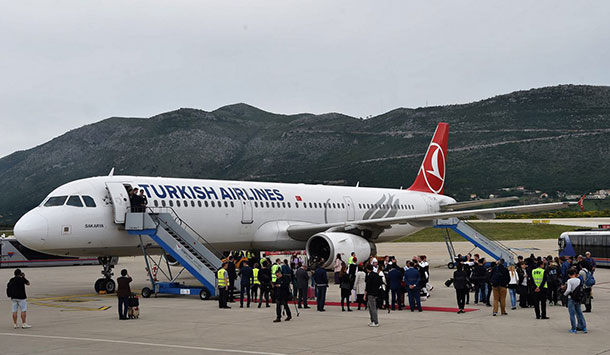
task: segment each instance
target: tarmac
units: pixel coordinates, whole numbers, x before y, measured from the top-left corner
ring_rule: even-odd
[[[272,323],[276,308],[239,308],[239,303],[231,303],[232,309],[219,310],[217,300],[202,301],[196,296],[162,296],[140,299],[140,318],[136,320],[118,321],[116,296],[93,293],[93,282],[100,276],[101,266],[72,266],[23,269],[31,283],[27,290],[29,298],[28,322],[32,329],[13,329],[10,317],[10,299],[0,298],[0,309],[4,310],[5,322],[0,322],[0,353],[4,355],[15,354],[105,354],[114,353],[137,354],[329,354],[417,353],[422,354],[477,353],[512,354],[519,352],[565,354],[610,354],[610,269],[597,269],[592,313],[585,313],[589,334],[568,334],[570,323],[567,309],[561,306],[547,307],[549,320],[536,320],[533,309],[508,310],[508,315],[492,317],[491,308],[471,303],[466,307],[474,310],[463,314],[444,311],[409,312],[405,311],[379,312],[380,327],[370,329],[368,311],[342,312],[339,306],[326,306],[326,312],[316,312],[314,302],[312,309],[301,309],[298,318],[292,305],[293,318],[290,322]],[[416,254],[426,254],[431,262],[432,297],[422,303],[424,307],[456,307],[454,288],[445,288],[444,283],[453,273],[446,266],[448,259],[445,243],[386,243],[378,245],[378,255],[395,255],[400,263]],[[121,258],[115,273],[126,267],[134,279],[131,290],[138,291],[149,285],[142,257]],[[532,252],[538,255],[557,254],[556,240],[505,242],[510,246],[519,246],[525,256]],[[339,285],[331,285],[327,298],[329,302],[339,302]],[[466,253],[472,250],[469,243],[455,243],[456,252]],[[1,269],[0,279],[7,281],[12,275],[13,269]],[[187,275],[181,279],[188,284],[196,284],[195,279]]]

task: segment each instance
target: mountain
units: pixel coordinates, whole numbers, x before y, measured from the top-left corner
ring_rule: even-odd
[[[114,117],[76,129],[32,149],[17,152],[0,159],[0,224],[11,224],[29,209],[38,204],[54,188],[73,179],[107,174],[114,166],[116,174],[188,177],[338,184],[389,187],[410,186],[438,121],[450,123],[446,193],[464,199],[471,193],[486,193],[505,187],[520,185],[552,194],[557,190],[578,193],[609,187],[610,181],[610,87],[564,85],[515,92],[468,104],[411,109],[401,108],[364,120],[336,113],[283,115],[267,112],[245,104],[228,105],[211,112],[194,109],[181,109],[148,118],[128,118]]]

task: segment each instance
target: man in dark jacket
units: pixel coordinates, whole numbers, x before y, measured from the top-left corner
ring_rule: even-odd
[[[486,295],[486,284],[485,280],[486,276],[486,270],[484,266],[484,259],[479,259],[474,266],[472,273],[471,279],[474,285],[475,299],[473,304],[477,305],[480,299],[482,303],[485,303]]]
[[[242,264],[243,266],[239,272],[240,280],[240,308],[243,308],[244,293],[246,293],[247,301],[247,308],[249,308],[251,303],[250,292],[251,285],[254,283],[253,276],[253,271],[252,269],[245,260]]]
[[[412,313],[416,308],[420,313],[422,310],[420,296],[419,284],[421,280],[420,274],[413,261],[409,261],[408,266],[409,267],[405,272],[404,276],[404,280],[407,290],[409,301],[409,305]]]
[[[259,272],[258,277],[260,284],[261,289],[259,301],[258,308],[261,308],[262,304],[264,298],[266,302],[266,308],[270,307],[269,302],[269,297],[271,289],[271,273],[268,261],[263,261],[262,268]]]
[[[498,303],[500,303],[501,312],[502,316],[507,314],[505,309],[506,303],[507,288],[510,281],[510,276],[508,271],[504,265],[504,259],[499,259],[496,264],[492,271],[490,280],[492,286],[494,302],[493,305],[493,316],[497,316],[498,307]]]
[[[18,321],[18,311],[21,311],[22,328],[26,329],[32,327],[26,322],[27,306],[27,298],[25,288],[26,285],[30,286],[30,282],[25,278],[25,274],[19,269],[14,270],[14,277],[10,279],[7,288],[7,296],[11,297],[12,307],[12,317],[14,324],[14,329],[18,328],[17,319]]]
[[[283,306],[287,317],[286,317],[285,321],[290,321],[292,317],[291,316],[291,312],[288,306],[288,302],[290,291],[290,287],[291,281],[289,275],[282,274],[281,270],[276,270],[276,282],[274,285],[276,288],[276,319],[272,322],[281,322],[282,306]]]
[[[401,291],[402,287],[401,284],[403,277],[401,271],[402,269],[394,267],[388,272],[389,283],[391,294],[392,299],[391,304],[391,309],[395,310],[396,302],[398,305],[398,309],[402,310],[403,305],[402,304],[402,298]]]
[[[231,255],[228,259],[228,264],[227,269],[229,281],[228,290],[228,302],[234,302],[234,288],[236,277],[237,279],[236,266],[234,261],[234,257]]]
[[[118,298],[118,304],[119,320],[127,320],[129,301],[129,296],[131,296],[130,283],[132,279],[128,274],[127,270],[123,269],[121,272],[121,277],[117,277],[117,289],[116,293]]]
[[[367,275],[365,279],[365,291],[364,296],[367,301],[367,306],[369,311],[371,323],[370,321],[369,326],[371,327],[379,327],[378,318],[378,314],[376,300],[381,294],[380,290],[382,283],[380,276],[375,272],[373,272],[373,266],[369,264],[366,267],[366,271]]]
[[[306,266],[300,262],[297,264],[298,268],[295,273],[296,283],[297,281],[298,297],[298,308],[302,308],[302,304],[306,308],[311,308],[307,304],[307,296],[308,284],[309,276],[306,270]]]
[[[317,299],[317,310],[321,312],[325,311],[324,309],[326,293],[328,286],[328,280],[326,271],[322,267],[322,263],[318,263],[314,274],[313,279],[315,283]]]
[[[459,314],[464,313],[465,301],[468,290],[468,278],[467,274],[464,270],[464,267],[462,262],[457,263],[457,268],[453,275],[453,284],[456,291],[457,302],[459,310],[457,313]]]

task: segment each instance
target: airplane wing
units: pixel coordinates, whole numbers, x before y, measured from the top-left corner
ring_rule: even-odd
[[[304,224],[292,225],[288,227],[288,232],[289,236],[297,240],[306,240],[314,234],[331,229],[344,229],[357,228],[377,230],[383,230],[395,224],[404,224],[409,223],[420,226],[432,226],[434,220],[460,217],[466,217],[475,216],[481,219],[493,219],[497,213],[513,212],[526,213],[561,209],[578,204],[575,202],[558,202],[552,203],[525,205],[468,210],[445,212],[384,218],[321,224]]]

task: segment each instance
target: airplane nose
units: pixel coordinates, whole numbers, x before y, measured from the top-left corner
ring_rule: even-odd
[[[20,243],[31,249],[38,250],[42,250],[48,233],[48,224],[46,219],[36,211],[30,211],[19,219],[14,228],[14,236]]]

